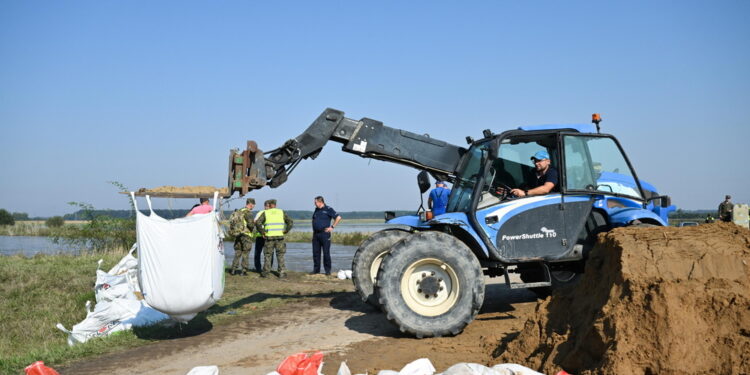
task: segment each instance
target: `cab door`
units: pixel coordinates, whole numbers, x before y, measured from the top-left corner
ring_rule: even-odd
[[[529,157],[537,151],[546,150],[555,161],[553,165],[557,166],[557,137],[553,134],[546,134],[527,139],[504,140],[500,142],[497,160],[493,164],[485,178],[486,184],[475,213],[477,221],[487,235],[494,243],[504,261],[538,260],[559,257],[565,250],[564,244],[565,232],[562,198],[560,192],[546,195],[510,199],[502,201],[490,192],[498,187],[505,186],[515,188],[523,185],[535,168]]]
[[[520,198],[481,210],[477,210],[477,219],[483,226],[487,235],[493,238],[496,246],[504,260],[533,260],[544,259],[557,256],[565,250],[562,240],[565,236],[563,211],[561,209],[562,197],[559,193],[549,195]]]

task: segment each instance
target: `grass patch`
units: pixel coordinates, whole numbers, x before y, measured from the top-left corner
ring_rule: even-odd
[[[43,222],[20,221],[16,221],[14,225],[6,225],[0,226],[0,235],[9,236],[50,236],[52,231],[50,227],[49,229]]]
[[[18,256],[0,256],[0,333],[0,374],[22,374],[24,367],[38,360],[43,360],[49,366],[60,366],[81,358],[109,353],[165,339],[197,335],[210,330],[215,325],[226,324],[239,317],[267,311],[288,302],[302,299],[329,296],[333,292],[352,290],[351,281],[347,280],[311,278],[300,273],[290,273],[289,280],[281,281],[273,277],[264,279],[253,273],[248,276],[226,276],[224,295],[218,303],[192,320],[189,324],[180,326],[161,325],[136,329],[104,338],[94,339],[84,344],[70,347],[66,344],[67,335],[55,328],[56,323],[61,322],[69,329],[86,317],[84,305],[87,300],[94,302],[93,286],[97,259],[104,259],[102,269],[107,269],[114,265],[125,253],[111,253],[75,256],[63,255],[39,255],[29,258]]]
[[[358,246],[373,233],[367,232],[357,232],[339,233],[336,232],[332,233],[331,242],[336,244]],[[292,231],[285,236],[286,242],[311,242],[313,233],[311,232],[296,232]]]

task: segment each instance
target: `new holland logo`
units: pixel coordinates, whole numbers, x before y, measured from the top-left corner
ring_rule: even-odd
[[[510,241],[521,240],[537,239],[554,238],[557,236],[555,229],[549,229],[545,227],[541,227],[539,232],[535,233],[526,233],[515,235],[502,235],[501,240],[506,241],[506,240]]]

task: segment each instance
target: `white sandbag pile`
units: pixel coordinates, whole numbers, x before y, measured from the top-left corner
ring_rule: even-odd
[[[207,309],[216,303],[222,297],[224,286],[224,261],[223,232],[215,209],[207,214],[198,214],[188,217],[170,220],[160,217],[153,212],[150,198],[146,196],[151,215],[145,215],[136,209],[136,224],[137,242],[139,250],[138,264],[140,286],[144,298],[149,305],[179,321],[186,322],[190,320],[198,313]],[[217,207],[218,194],[215,194],[213,204]],[[136,197],[131,193],[134,203]]]
[[[490,368],[476,363],[459,363],[449,367],[444,373],[435,374],[436,369],[427,358],[421,358],[410,363],[403,367],[400,371],[386,370],[379,371],[376,375],[545,375],[526,367],[516,364],[499,364]],[[352,375],[346,363],[342,362],[336,375]]]
[[[85,319],[68,330],[59,322],[56,327],[69,335],[67,341],[70,346],[87,341],[92,338],[106,336],[116,332],[129,330],[133,327],[146,326],[151,325],[169,318],[167,315],[153,309],[144,301],[138,288],[137,271],[138,260],[132,254],[137,248],[135,244],[128,254],[124,257],[111,269],[107,273],[97,268],[97,275],[95,288],[96,307],[92,310],[90,301],[86,302],[87,315]],[[102,260],[97,263],[101,266]]]
[[[513,363],[504,363],[490,367],[484,366],[477,363],[457,363],[441,373],[435,374],[435,368],[428,358],[421,358],[404,366],[401,371],[385,370],[380,370],[377,375],[545,375],[529,368]],[[352,374],[345,362],[342,362],[336,375],[350,375]]]
[[[521,365],[515,364],[499,364],[490,368],[476,363],[458,363],[450,367],[443,373],[435,374],[436,370],[428,358],[420,358],[404,366],[400,371],[388,370],[381,370],[376,375],[545,375]],[[322,353],[318,353],[308,357],[305,353],[301,353],[289,356],[282,361],[276,370],[266,375],[323,375],[322,370],[324,362]],[[342,361],[336,375],[353,375],[345,362]],[[297,363],[307,364],[307,360],[315,359],[315,366],[298,366]],[[570,375],[563,371],[561,371],[556,375]],[[367,375],[365,374],[355,374],[358,375]]]

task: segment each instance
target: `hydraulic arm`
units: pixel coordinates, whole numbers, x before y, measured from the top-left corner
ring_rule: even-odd
[[[329,140],[343,144],[342,150],[359,156],[397,163],[428,171],[438,178],[447,179],[454,175],[459,162],[466,149],[422,135],[385,126],[381,122],[367,118],[356,120],[345,118],[344,112],[328,108],[302,134],[285,142],[281,147],[264,153],[254,141],[248,141],[246,149],[242,152],[238,149],[230,150],[229,177],[229,193],[239,192],[241,196],[252,190],[266,186],[277,187],[284,183],[301,160],[309,158],[315,159]]]

